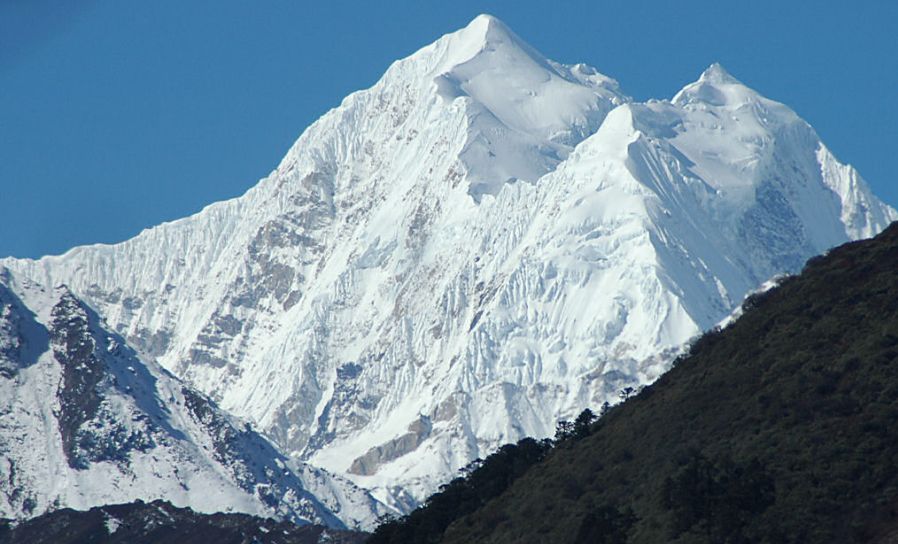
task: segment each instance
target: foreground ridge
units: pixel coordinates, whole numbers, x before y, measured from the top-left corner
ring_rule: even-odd
[[[249,426],[220,410],[213,401],[156,366],[142,361],[120,336],[110,331],[96,314],[64,285],[52,290],[13,283],[0,272],[0,453],[0,517],[31,518],[66,506],[83,509],[114,502],[160,498],[204,512],[235,511],[279,518],[300,524],[316,523],[336,528],[368,528],[388,509],[351,483],[285,456]]]
[[[199,514],[188,508],[177,508],[164,501],[138,502],[97,507],[88,511],[58,510],[15,525],[6,524],[0,519],[0,541],[9,544],[80,544],[86,542],[102,542],[108,544],[167,544],[175,541],[181,544],[206,544],[212,542],[220,544],[240,544],[250,542],[262,544],[314,544],[326,542],[336,544],[360,544],[366,540],[367,534],[330,529],[321,526],[309,525],[300,526],[285,522],[239,514]]]

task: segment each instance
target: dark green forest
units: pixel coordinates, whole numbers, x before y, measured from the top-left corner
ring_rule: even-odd
[[[381,524],[369,543],[538,543],[808,543],[898,542],[898,224],[873,239],[847,244],[809,261],[801,274],[783,279],[775,289],[747,298],[742,318],[724,330],[714,330],[699,338],[662,378],[596,419],[588,411],[575,422],[560,424],[555,441],[526,439],[476,463],[410,515]]]
[[[5,544],[285,544],[317,544],[324,541],[333,544],[359,544],[365,540],[366,533],[329,529],[315,525],[301,525],[243,514],[227,513],[203,514],[188,508],[176,507],[165,501],[144,502],[139,500],[131,503],[95,507],[83,512],[67,508],[56,510],[25,521],[0,520],[0,543]]]

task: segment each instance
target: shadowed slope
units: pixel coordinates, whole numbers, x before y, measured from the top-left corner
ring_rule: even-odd
[[[195,512],[189,508],[178,508],[162,501],[147,503],[138,501],[133,503],[103,506],[84,511],[64,509],[49,513],[15,526],[8,526],[0,519],[0,542],[11,544],[160,544],[174,542],[181,544],[203,544],[211,542],[218,544],[241,544],[249,542],[263,544],[314,544],[320,542],[339,544],[351,544],[363,541],[364,533],[336,530],[314,525],[299,526],[286,522],[240,514],[229,513],[203,514]]]

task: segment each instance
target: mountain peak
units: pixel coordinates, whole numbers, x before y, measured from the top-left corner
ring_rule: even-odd
[[[720,84],[738,84],[742,83],[733,76],[718,62],[714,62],[702,73],[698,81]]]
[[[777,104],[732,81],[717,64],[682,92],[682,105],[658,101],[633,105],[612,80],[583,65],[568,66],[544,59],[496,18],[485,15],[394,63],[373,87],[351,95],[305,131],[276,171],[243,196],[214,205],[189,218],[157,227],[121,244],[85,247],[43,260],[4,260],[18,285],[31,285],[26,302],[46,324],[56,301],[39,289],[65,282],[95,315],[96,355],[105,357],[106,336],[118,335],[150,364],[155,361],[275,439],[286,455],[347,475],[403,512],[471,460],[523,435],[550,436],[557,419],[576,415],[587,401],[597,403],[661,374],[681,343],[727,316],[744,294],[774,274],[799,270],[805,258],[860,234],[877,231],[898,214],[873,197],[857,173],[830,157],[810,130]],[[215,433],[192,424],[203,403],[190,411],[148,390],[141,398],[171,406],[172,420],[184,420],[206,444]],[[0,307],[0,358],[14,339]],[[33,414],[39,438],[44,431],[42,413],[22,404],[22,414]],[[12,395],[0,379],[0,411]],[[199,484],[185,499],[207,501]],[[48,381],[45,399],[53,399],[59,380]],[[125,360],[115,376],[133,376]],[[202,466],[221,464],[200,452]],[[359,497],[359,516],[371,510]],[[24,365],[10,363],[9,376]],[[185,395],[173,384],[176,401]]]
[[[519,37],[497,18],[481,14],[463,28],[445,36],[420,51],[411,63],[414,67],[412,78],[423,72],[433,83],[433,89],[446,105],[462,97],[467,101],[464,107],[470,139],[459,158],[465,166],[471,196],[478,202],[483,194],[494,194],[509,180],[535,181],[549,171],[579,142],[598,128],[608,111],[628,99],[619,92],[617,83],[585,65],[569,66],[550,61]]]
[[[495,35],[508,34],[510,30],[505,23],[493,15],[482,13],[474,18],[464,29],[474,32],[481,32],[485,38]]]
[[[484,46],[507,42],[516,42],[522,46],[523,43],[506,24],[499,19],[489,14],[481,14],[476,17],[465,27],[458,32],[466,39]]]
[[[497,18],[488,14],[481,14],[476,17],[465,27],[444,37],[448,42],[448,54],[445,60],[444,68],[449,70],[453,66],[467,62],[485,52],[495,51],[499,50],[504,51],[506,57],[527,58],[539,64],[543,64],[547,62],[543,56],[514,33],[507,25]]]
[[[732,75],[719,63],[715,62],[702,72],[698,80],[683,87],[672,99],[673,103],[681,105],[692,103],[702,103],[714,107],[738,107],[746,103],[766,100],[756,91],[750,88]]]

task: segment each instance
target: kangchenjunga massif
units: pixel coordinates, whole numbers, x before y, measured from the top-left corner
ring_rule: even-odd
[[[723,320],[769,278],[799,271],[806,260],[846,241],[872,237],[898,217],[896,211],[876,198],[858,173],[835,158],[809,124],[784,105],[763,97],[715,64],[669,99],[634,102],[614,80],[583,64],[565,65],[547,59],[494,17],[485,15],[390,66],[373,87],[352,94],[306,129],[273,172],[240,197],[211,205],[193,216],[154,227],[120,244],[77,247],[61,256],[0,260],[0,411],[0,516],[28,518],[59,508],[159,499],[209,512],[223,509],[370,530],[379,515],[412,509],[468,463],[524,436],[551,437],[557,421],[617,398],[619,390],[653,382],[666,371],[687,341]]]

